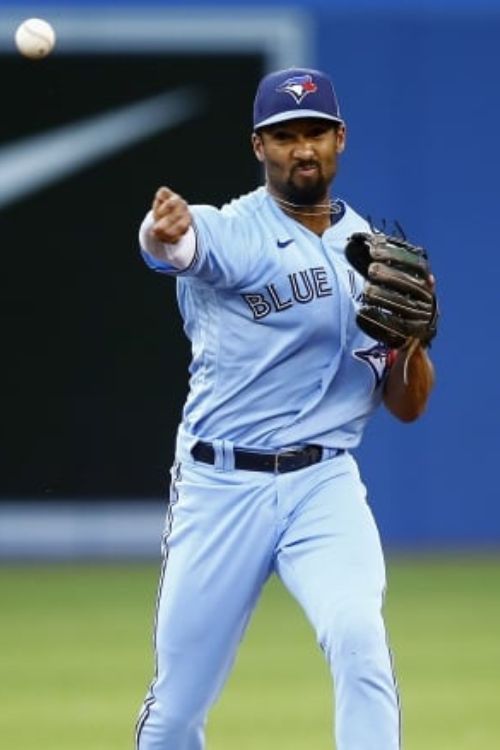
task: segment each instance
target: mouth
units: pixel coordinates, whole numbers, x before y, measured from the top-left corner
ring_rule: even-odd
[[[293,169],[293,175],[307,176],[313,176],[319,174],[319,165],[312,163],[302,164],[296,165]]]

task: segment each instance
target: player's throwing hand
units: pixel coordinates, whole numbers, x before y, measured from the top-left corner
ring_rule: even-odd
[[[162,186],[157,191],[153,201],[152,208],[154,223],[151,231],[154,237],[161,242],[168,244],[176,244],[188,230],[191,225],[191,217],[187,203],[182,197],[166,187]]]

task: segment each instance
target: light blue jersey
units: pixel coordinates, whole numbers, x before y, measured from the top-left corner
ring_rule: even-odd
[[[179,306],[192,347],[190,387],[183,414],[182,432],[208,441],[227,440],[241,447],[271,449],[312,442],[330,448],[353,448],[359,443],[367,419],[379,404],[386,367],[387,350],[359,330],[355,322],[356,306],[364,282],[345,261],[344,248],[348,237],[355,231],[370,231],[368,223],[343,202],[337,201],[338,220],[320,237],[284,213],[263,186],[219,209],[200,205],[190,206],[197,238],[196,253],[189,268],[181,272],[143,252],[146,263],[157,271],[176,275]]]

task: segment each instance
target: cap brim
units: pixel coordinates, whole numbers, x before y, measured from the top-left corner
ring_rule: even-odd
[[[343,124],[343,120],[339,117],[332,116],[316,110],[302,109],[304,110],[292,110],[279,113],[254,124],[254,130],[267,126],[290,120],[306,118],[315,118],[327,120]]]

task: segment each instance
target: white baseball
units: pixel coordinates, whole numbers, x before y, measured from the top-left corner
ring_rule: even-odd
[[[32,59],[40,59],[46,57],[52,50],[55,44],[56,36],[53,28],[47,21],[37,18],[30,18],[22,22],[16,30],[15,39],[16,45],[20,53],[26,57]]]

